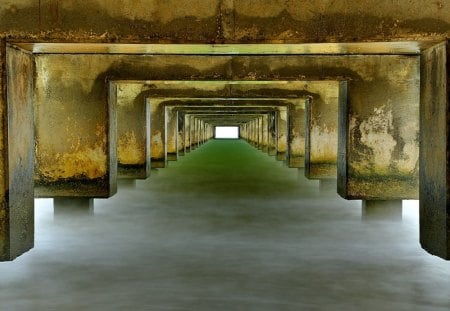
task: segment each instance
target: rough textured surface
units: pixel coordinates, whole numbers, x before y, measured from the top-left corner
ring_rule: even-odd
[[[187,42],[220,43],[227,42],[347,42],[376,40],[387,41],[394,39],[417,39],[450,36],[450,15],[447,1],[416,0],[406,1],[373,0],[332,2],[328,0],[307,1],[301,0],[259,0],[256,5],[255,0],[213,0],[209,1],[195,0],[180,0],[174,1],[148,0],[144,1],[122,0],[113,6],[109,0],[86,0],[82,2],[74,0],[21,0],[13,2],[5,1],[0,4],[0,31],[20,37],[63,41],[98,40],[106,41]]]
[[[289,106],[288,135],[288,166],[292,168],[303,168],[305,164],[304,165],[305,155],[305,130],[306,126],[305,113],[305,100],[298,100],[296,103]]]
[[[31,249],[34,245],[34,200],[33,189],[34,161],[34,138],[33,115],[34,65],[33,56],[18,50],[7,48],[7,66],[8,88],[7,100],[8,104],[8,184],[8,204],[6,213],[8,217],[7,236],[0,236],[0,240],[8,239],[7,246],[3,245],[3,250],[0,254],[0,258],[11,260]]]
[[[343,96],[346,100],[347,94],[341,94],[341,89],[340,85],[347,82],[336,82],[334,87],[329,87],[323,97],[311,97],[306,102],[306,135],[305,158],[305,176],[310,179],[337,178],[337,161],[338,139],[338,108]]]
[[[420,194],[420,241],[423,248],[433,254],[443,258],[450,259],[450,219],[449,196],[449,155],[448,151],[449,145],[449,89],[450,56],[448,44],[444,43],[424,52],[421,58],[421,70],[422,74],[421,81],[421,143],[420,147],[421,157],[420,181],[421,185]]]
[[[147,116],[149,108],[145,99],[137,101],[135,97],[129,97],[126,88],[122,85],[111,82],[113,89],[112,91],[116,93],[116,101],[110,104],[117,106],[117,145],[118,167],[118,177],[123,178],[146,179],[150,173],[150,159],[148,150],[150,146],[148,142],[150,137],[146,137],[150,127]]]

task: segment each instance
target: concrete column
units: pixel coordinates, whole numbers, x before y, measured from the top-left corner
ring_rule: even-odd
[[[177,161],[177,141],[178,137],[177,124],[178,121],[177,116],[177,108],[173,106],[166,106],[165,109],[166,128],[165,133],[165,155],[166,161]]]
[[[118,168],[117,177],[123,179],[146,179],[150,174],[151,167],[150,150],[150,109],[148,101],[135,101],[134,96],[130,97],[126,91],[117,87],[116,82],[110,82],[110,95],[111,105],[117,106],[117,148]]]
[[[262,116],[259,116],[257,119],[257,125],[258,143],[258,149],[261,150],[263,149],[263,120]]]
[[[177,128],[177,136],[178,134],[177,141],[177,156],[184,156],[185,152],[185,128],[184,124],[185,120],[184,116],[184,112],[177,110],[177,121],[178,119]]]
[[[305,108],[305,100],[300,100],[294,104],[290,105],[289,110],[289,136],[288,149],[289,147],[288,156],[288,166],[292,168],[303,168],[305,164],[305,141],[306,131]]]
[[[337,161],[338,139],[338,113],[339,101],[347,102],[347,93],[346,82],[340,82],[340,87],[337,89],[333,88],[329,88],[329,93],[325,98],[311,97],[306,101],[306,136],[305,159],[305,176],[310,179],[337,178]]]
[[[164,168],[166,164],[165,154],[166,120],[165,106],[162,100],[149,98],[150,103],[151,143],[151,168]]]
[[[184,117],[184,142],[185,140],[184,147],[184,152],[189,154],[191,145],[190,139],[191,135],[191,122],[190,124],[191,119],[189,114],[185,114]]]
[[[421,78],[420,141],[420,242],[423,248],[430,253],[450,261],[450,183],[449,179],[450,171],[449,132],[450,134],[449,122],[450,114],[449,110],[450,96],[449,82],[450,62],[449,43],[442,43],[423,52],[421,56]]]
[[[262,119],[262,151],[266,153],[268,153],[269,147],[269,120],[267,112],[265,115],[264,113],[261,119]]]
[[[271,156],[276,156],[277,137],[276,118],[276,111],[273,111],[268,114],[268,154]]]
[[[402,221],[402,200],[362,200],[362,221]]]
[[[94,202],[92,198],[75,198],[59,197],[55,197],[53,200],[54,209],[54,213],[56,217],[63,216],[73,216],[94,215]]]
[[[190,139],[189,137],[190,145],[190,151],[192,151],[196,149],[196,142],[195,138],[196,130],[196,119],[194,115],[189,115],[190,119],[189,124],[190,122]]]
[[[99,79],[94,67],[101,65],[94,62],[88,69],[83,68],[78,61],[66,61],[73,56],[65,55],[54,55],[43,54],[34,56],[36,67],[36,83],[34,100],[36,145],[35,197],[108,197],[117,192],[117,144],[116,109],[115,100],[108,98],[108,94],[104,79]],[[70,77],[63,84],[61,78],[62,72],[65,77]],[[89,90],[85,91],[80,85],[90,85]],[[114,92],[109,92],[109,96],[114,96]]]
[[[287,107],[280,107],[278,110],[276,122],[277,128],[277,160],[281,161],[285,161],[287,158],[287,136],[288,138],[287,124],[288,114]]]
[[[34,195],[33,191],[34,161],[33,93],[34,87],[34,63],[31,55],[15,49],[6,47],[6,42],[1,38],[0,43],[0,64],[6,64],[7,72],[3,71],[5,67],[0,65],[0,105],[2,129],[8,129],[8,131],[2,131],[0,162],[0,200],[0,261],[7,261],[12,260],[34,247]]]

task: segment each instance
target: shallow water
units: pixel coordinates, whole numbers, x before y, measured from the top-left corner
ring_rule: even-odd
[[[404,201],[403,221],[362,219],[361,201],[345,201],[336,195],[333,187],[319,187],[319,182],[305,179],[301,170],[287,168],[281,163],[241,141],[235,140],[215,140],[174,162],[170,162],[168,168],[152,172],[151,178],[137,182],[136,187],[120,187],[117,195],[107,200],[95,200],[94,215],[53,213],[52,200],[36,200],[36,241],[34,249],[12,262],[0,263],[0,310],[270,310],[450,310],[450,263],[428,254],[420,248],[418,241],[418,201]]]

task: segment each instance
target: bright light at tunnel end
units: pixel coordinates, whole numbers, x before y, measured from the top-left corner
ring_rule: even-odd
[[[215,139],[238,139],[239,137],[239,130],[237,126],[216,126],[215,129]]]

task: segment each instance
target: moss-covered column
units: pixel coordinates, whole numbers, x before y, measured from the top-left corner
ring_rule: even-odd
[[[297,102],[289,106],[289,136],[288,149],[289,147],[288,156],[288,166],[292,168],[303,168],[305,159],[305,134],[306,130],[305,109],[305,100],[300,100]]]
[[[269,147],[269,121],[268,114],[266,113],[264,114],[263,114],[261,120],[262,118],[262,151],[266,153],[268,153]]]
[[[177,141],[177,155],[180,156],[184,156],[185,152],[185,128],[184,124],[185,120],[183,111],[177,110],[177,136],[178,134]]]
[[[190,121],[191,119],[189,114],[184,114],[184,152],[189,154],[191,145],[190,141],[191,131],[191,126]]]
[[[337,179],[337,161],[338,139],[338,113],[339,101],[346,102],[347,96],[346,81],[341,81],[339,89],[334,89],[330,88],[326,97],[322,98],[316,97],[310,97],[306,102],[306,136],[305,159],[305,176],[310,179]]]
[[[277,135],[276,122],[276,111],[272,111],[268,113],[268,154],[271,156],[275,156],[276,154]]]
[[[33,188],[34,166],[34,138],[33,115],[33,100],[35,64],[33,56],[20,50],[7,47],[4,40],[0,38],[0,109],[2,116],[0,120],[1,124],[0,157],[2,166],[0,170],[0,261],[12,260],[34,247],[34,197]]]
[[[278,110],[276,122],[277,130],[277,160],[281,161],[285,161],[287,157],[287,143],[288,133],[287,129],[289,128],[287,127],[288,111],[286,105],[285,107],[280,107]]]
[[[177,140],[178,136],[177,125],[178,120],[177,117],[177,108],[173,106],[166,106],[165,117],[166,121],[165,140],[165,155],[166,161],[177,161]]]
[[[112,81],[110,84],[110,105],[117,107],[117,136],[118,178],[123,179],[146,179],[150,174],[151,165],[150,154],[150,108],[147,100],[136,100],[134,96],[130,96],[126,89]]]
[[[450,203],[449,192],[450,184],[449,180],[450,172],[449,166],[450,160],[449,144],[450,94],[449,80],[450,66],[449,43],[442,43],[423,52],[421,58],[421,99],[420,122],[421,135],[420,144],[420,243],[424,249],[434,255],[450,260]]]
[[[63,54],[41,54],[35,55],[36,65],[36,83],[34,100],[35,114],[36,146],[35,195],[39,197],[109,197],[117,191],[117,165],[116,106],[108,99],[109,89],[104,79],[98,80],[98,71],[103,69],[105,64],[96,61],[86,62],[81,66],[78,58]]]

